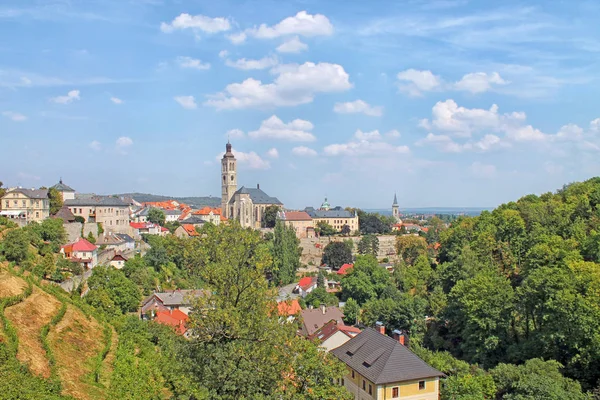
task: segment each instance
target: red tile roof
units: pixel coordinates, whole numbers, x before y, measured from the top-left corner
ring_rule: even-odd
[[[278,312],[280,316],[292,316],[298,314],[302,310],[299,303],[297,299],[294,299],[286,301],[282,301],[278,303]]]
[[[353,264],[345,263],[347,264],[343,264],[337,272],[338,275],[343,275],[347,274],[349,269],[353,268]]]
[[[135,229],[144,229],[146,227],[146,223],[142,222],[130,222],[130,226]]]
[[[352,336],[354,336],[362,331],[358,328],[353,326],[343,325],[338,325],[338,329],[346,333],[348,333]]]
[[[183,334],[188,330],[185,325],[189,317],[181,311],[177,309],[173,310],[165,311],[157,311],[155,321],[158,323],[174,327],[178,333]]]
[[[91,243],[87,240],[83,238],[80,238],[77,242],[70,244],[68,244],[61,247],[66,250],[64,251],[69,253],[73,252],[91,252],[96,250],[97,248],[98,247]]]
[[[298,284],[303,290],[305,290],[316,284],[317,278],[315,277],[303,277],[305,278],[301,278]]]
[[[161,227],[161,232],[168,232],[169,230],[169,229],[165,227]]]
[[[125,257],[121,254],[117,253],[112,257],[111,261],[127,261],[127,258]]]
[[[285,220],[294,221],[312,221],[312,219],[308,213],[303,211],[289,211],[285,212]]]
[[[183,224],[181,225],[189,236],[199,236],[199,234],[196,230],[193,224]]]
[[[207,206],[203,208],[195,211],[191,214],[198,215],[208,215],[212,212],[215,215],[221,215],[221,208],[212,208]]]

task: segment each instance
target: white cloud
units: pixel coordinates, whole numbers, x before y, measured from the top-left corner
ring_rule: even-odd
[[[407,154],[411,151],[408,146],[394,146],[388,143],[377,141],[359,140],[357,141],[353,141],[341,144],[333,144],[329,145],[324,148],[324,154],[331,156],[364,156],[375,155],[379,157],[383,157],[396,154]]]
[[[95,151],[100,151],[102,148],[101,143],[99,141],[93,140],[89,145],[90,148]]]
[[[385,135],[390,138],[397,138],[401,137],[401,135],[399,131],[395,129],[388,131]]]
[[[62,104],[68,104],[74,101],[75,100],[80,100],[80,91],[78,90],[72,90],[68,92],[66,96],[60,96],[52,98],[49,100],[55,103]]]
[[[279,154],[277,149],[276,148],[272,148],[267,151],[267,156],[275,159],[279,157]]]
[[[472,175],[476,177],[483,178],[490,178],[496,175],[496,166],[489,164],[485,164],[478,162],[473,162],[469,168]]]
[[[221,109],[262,108],[285,106],[293,106],[312,102],[317,93],[339,92],[347,90],[353,86],[344,68],[337,64],[307,62],[301,65],[293,64],[285,64],[273,69],[273,73],[277,75],[273,83],[265,84],[258,80],[249,78],[240,83],[234,83],[227,85],[224,91],[210,96],[205,104]]]
[[[196,109],[197,105],[195,101],[194,96],[177,96],[173,99],[178,103],[184,108],[189,109]]]
[[[548,138],[548,136],[538,129],[535,128],[530,125],[526,126],[506,129],[506,136],[518,142],[531,141],[542,141]]]
[[[509,83],[500,77],[500,75],[496,72],[489,74],[482,72],[478,72],[474,73],[470,73],[463,76],[462,79],[454,84],[454,88],[457,90],[466,91],[473,93],[481,93],[489,90],[492,88],[492,84],[505,85]]]
[[[295,36],[289,39],[288,39],[276,48],[277,51],[281,53],[299,53],[308,49],[308,45],[302,42],[301,41],[298,36]]]
[[[308,147],[304,146],[293,147],[292,152],[293,154],[298,156],[307,157],[313,157],[317,155],[316,151]]]
[[[248,169],[270,169],[270,162],[262,158],[255,152],[242,152],[232,148],[232,152],[237,160],[240,164],[244,164]],[[214,159],[219,163],[224,153],[219,153]]]
[[[239,129],[232,129],[226,132],[226,136],[230,139],[240,139],[244,137],[245,135],[243,131]]]
[[[228,59],[224,62],[227,66],[243,70],[260,70],[272,67],[278,64],[279,61],[277,57],[273,56],[268,56],[261,59],[257,60],[248,59],[244,58],[233,61]]]
[[[247,37],[246,33],[242,32],[237,33],[228,35],[227,36],[227,37],[230,41],[232,44],[236,45],[244,43]]]
[[[600,132],[600,118],[597,118],[590,122],[590,130],[593,132]]]
[[[573,123],[562,126],[556,135],[556,138],[560,139],[569,140],[576,140],[581,139],[584,133],[583,129],[577,125]]]
[[[333,110],[337,113],[342,113],[346,114],[351,113],[362,113],[369,116],[381,116],[383,113],[383,107],[379,106],[372,106],[362,100],[359,99],[352,102],[336,103]]]
[[[422,70],[408,69],[397,74],[397,78],[399,81],[399,87],[401,91],[404,91],[413,96],[419,96],[425,91],[431,91],[439,89],[442,84],[441,78],[428,70]]]
[[[260,25],[259,27],[247,30],[248,34],[257,38],[266,39],[270,39],[288,35],[297,35],[309,37],[316,36],[327,36],[333,34],[333,26],[325,15],[318,14],[312,15],[304,11],[300,11],[295,16],[286,18],[277,24],[270,27],[265,24]]]
[[[294,141],[313,141],[317,138],[310,132],[314,127],[313,124],[309,121],[298,119],[292,121],[286,124],[280,119],[274,115],[262,122],[260,127],[258,130],[249,132],[248,136],[254,139],[274,139]]]
[[[118,105],[123,103],[123,100],[119,98],[115,97],[111,97],[110,99],[113,103]]]
[[[221,50],[218,55],[220,59],[221,58],[226,58],[229,54],[230,53],[226,50]]]
[[[127,154],[127,150],[133,145],[133,141],[130,137],[122,136],[124,137],[119,137],[116,141],[116,151],[122,154]]]
[[[6,112],[2,112],[2,115],[6,117],[11,119],[13,121],[18,122],[22,122],[27,120],[27,118],[25,115],[11,111],[4,111]]]
[[[485,135],[481,140],[473,142],[459,143],[455,142],[449,135],[436,135],[430,132],[425,138],[421,139],[415,143],[418,146],[424,146],[429,145],[434,147],[443,152],[450,153],[460,153],[464,151],[471,151],[484,152],[501,147],[508,147],[507,143],[502,142],[498,136],[490,134]]]
[[[178,30],[190,29],[194,31],[200,31],[211,34],[229,30],[231,25],[228,19],[220,17],[213,18],[202,15],[197,15],[193,16],[187,13],[183,13],[178,16],[170,23],[163,22],[160,27],[162,32],[169,33]]]
[[[211,67],[210,63],[204,63],[200,60],[189,57],[179,56],[181,57],[177,57],[176,61],[181,68],[187,68],[199,70],[207,70]]]
[[[25,77],[22,77],[20,78],[22,83],[27,86],[32,84],[32,82],[29,78]]]
[[[355,132],[355,138],[359,140],[374,141],[381,140],[381,135],[378,130],[376,130],[368,132],[364,132],[359,129]]]

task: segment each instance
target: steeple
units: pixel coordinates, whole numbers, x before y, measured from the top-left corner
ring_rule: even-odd
[[[398,205],[396,193],[394,195],[394,200],[392,206],[392,215],[396,221],[396,222],[400,222],[401,220],[400,221],[399,205]]]
[[[228,139],[226,146],[226,151],[221,161],[221,184],[222,188],[221,203],[221,211],[223,216],[227,218],[232,218],[232,209],[229,204],[230,201],[237,189],[237,178],[236,174],[237,170],[236,166],[237,162],[233,153],[232,152],[232,146]]]
[[[394,205],[396,206],[398,205],[396,193],[394,195],[393,207]]]

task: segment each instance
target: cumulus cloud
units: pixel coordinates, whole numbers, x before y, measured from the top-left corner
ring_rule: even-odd
[[[238,60],[234,61],[228,59],[224,62],[227,66],[243,70],[260,70],[272,67],[278,64],[279,61],[277,57],[273,56],[268,56],[261,59],[255,60],[243,58]]]
[[[334,106],[334,111],[337,113],[342,113],[346,114],[353,113],[361,113],[370,116],[381,116],[383,113],[383,107],[379,106],[371,106],[366,102],[359,99],[351,102],[337,103]]]
[[[324,149],[324,154],[331,156],[371,156],[375,155],[381,157],[400,154],[407,154],[411,151],[408,146],[395,146],[385,142],[379,141],[357,140],[355,141],[351,141],[347,143],[327,145]]]
[[[115,97],[111,97],[110,100],[115,104],[119,105],[123,103],[123,100],[119,98]]]
[[[98,141],[94,140],[89,144],[89,148],[90,148],[95,151],[100,151],[102,148],[101,143]]]
[[[221,50],[218,54],[219,58],[226,58],[229,54],[230,53],[226,50]]]
[[[590,130],[593,132],[600,132],[600,118],[597,118],[590,122]]]
[[[227,135],[228,139],[239,139],[244,138],[245,135],[243,131],[239,129],[232,129],[226,132],[226,137]]]
[[[508,145],[510,144],[502,142],[498,136],[490,134],[485,135],[484,137],[477,141],[472,141],[464,143],[457,143],[449,135],[436,135],[430,132],[425,138],[418,140],[415,144],[418,146],[432,146],[443,152],[452,153],[458,153],[466,151],[472,151],[485,152],[497,148],[510,146]]]
[[[197,107],[194,96],[177,96],[173,99],[178,103],[184,108],[189,109],[196,109]]]
[[[401,137],[401,134],[398,130],[394,129],[389,131],[388,130],[385,135],[390,138],[397,138]]]
[[[462,79],[454,84],[455,90],[467,91],[475,94],[485,92],[491,89],[493,84],[504,85],[510,83],[501,78],[501,76],[496,72],[489,74],[482,72],[477,72],[475,73],[470,73],[463,76]]]
[[[247,30],[248,35],[262,39],[270,39],[288,35],[298,35],[307,37],[320,36],[327,36],[333,34],[333,26],[327,17],[321,14],[317,14],[313,15],[309,14],[305,11],[300,11],[295,16],[286,18],[275,25],[269,26],[262,24],[258,27]]]
[[[312,102],[316,93],[342,92],[349,89],[353,86],[344,68],[337,64],[307,62],[301,65],[295,64],[286,64],[275,68],[271,71],[277,76],[272,83],[264,84],[259,80],[249,78],[240,83],[234,83],[227,85],[224,91],[210,96],[205,104],[220,109],[262,108],[288,106],[293,106]]]
[[[10,111],[6,111],[2,112],[2,114],[3,116],[8,118],[16,122],[22,122],[27,120],[27,117],[24,115],[16,112]]]
[[[242,32],[237,33],[228,35],[227,34],[227,38],[231,41],[232,44],[236,45],[244,43],[247,37],[246,33]]]
[[[80,100],[80,91],[78,90],[71,90],[64,96],[58,96],[50,99],[50,102],[51,101],[58,104],[68,104],[74,101],[75,100]]]
[[[483,178],[490,178],[496,175],[496,166],[489,164],[485,164],[478,162],[473,162],[469,169],[472,175],[476,177]]]
[[[255,152],[242,152],[232,148],[232,152],[239,163],[245,165],[246,168],[251,169],[270,169],[270,162],[262,158]],[[224,153],[219,153],[214,159],[219,163]]]
[[[313,124],[309,121],[298,119],[292,121],[286,124],[280,119],[274,115],[264,121],[263,120],[259,129],[248,133],[248,136],[254,139],[271,139],[295,141],[313,141],[317,138],[310,132],[314,128]]]
[[[194,69],[199,70],[207,70],[211,67],[210,63],[205,63],[200,60],[185,56],[181,56],[176,59],[177,64],[182,68]]]
[[[316,151],[308,147],[304,146],[293,147],[292,152],[293,154],[298,156],[305,157],[313,157],[317,155]]]
[[[272,148],[267,151],[267,156],[275,159],[279,157],[279,153],[277,149],[276,148]]]
[[[382,137],[378,130],[376,130],[368,132],[363,132],[362,130],[358,129],[355,133],[355,138],[359,140],[363,140],[372,141],[381,140]]]
[[[397,78],[399,82],[399,89],[413,96],[420,96],[425,91],[431,91],[439,89],[442,84],[441,78],[428,70],[422,70],[408,69],[397,74]]]
[[[295,36],[289,39],[288,39],[276,48],[277,51],[281,53],[299,53],[308,49],[308,45],[302,42],[298,36]]]
[[[200,31],[205,33],[212,34],[224,31],[227,31],[232,27],[228,19],[220,17],[213,18],[202,15],[191,15],[187,13],[183,13],[178,16],[170,23],[163,22],[160,27],[161,31],[169,34],[175,30],[181,30],[190,29],[196,32]]]
[[[119,137],[116,141],[116,151],[122,154],[127,154],[128,149],[133,145],[133,141],[130,137],[122,136],[124,137]]]

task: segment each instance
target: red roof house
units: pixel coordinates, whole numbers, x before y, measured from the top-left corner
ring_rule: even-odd
[[[186,324],[189,318],[186,314],[181,311],[177,309],[172,310],[164,311],[157,311],[155,321],[161,324],[170,326],[175,328],[176,332],[182,335],[186,333],[187,329]]]
[[[348,273],[349,269],[353,268],[353,264],[345,263],[347,264],[343,264],[337,272],[338,275],[345,275]]]
[[[93,268],[97,263],[97,246],[91,243],[87,239],[81,238],[76,242],[65,245],[61,247],[61,253],[67,258],[71,261],[79,263],[86,268]]]
[[[302,309],[297,299],[291,299],[293,300],[282,301],[278,303],[278,311],[279,315],[287,317],[292,316],[299,314]]]
[[[317,277],[312,276],[314,277],[307,277],[301,278],[299,282],[296,286],[295,291],[301,295],[303,297],[304,297],[309,293],[313,291],[317,286]]]

